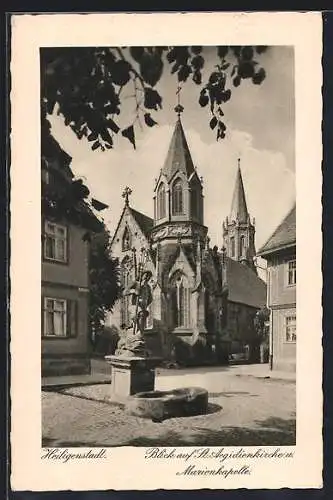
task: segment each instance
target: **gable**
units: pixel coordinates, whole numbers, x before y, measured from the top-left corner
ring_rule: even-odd
[[[283,220],[268,240],[259,251],[257,255],[265,255],[296,244],[296,204]]]
[[[194,277],[194,271],[192,266],[188,258],[187,253],[183,247],[184,246],[179,246],[178,249],[177,253],[176,253],[174,262],[168,274],[168,278],[170,279],[173,274],[177,271],[180,271],[189,277],[189,278]]]
[[[123,249],[123,237],[126,230],[129,232],[130,238],[130,247],[133,248],[134,247],[138,251],[143,247],[149,248],[149,241],[146,235],[138,222],[137,218],[133,214],[133,210],[129,207],[125,207],[121,216],[115,233],[111,245],[111,252],[113,256],[121,258],[121,256],[127,254]],[[137,215],[140,212],[136,212]]]

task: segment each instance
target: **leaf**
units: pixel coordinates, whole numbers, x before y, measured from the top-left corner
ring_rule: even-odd
[[[90,141],[95,141],[97,139],[98,135],[97,133],[93,132],[92,132],[88,135],[87,140],[88,138],[88,141],[92,142]]]
[[[231,91],[232,90],[229,89],[225,90],[222,94],[222,101],[225,102],[229,101],[231,97]]]
[[[177,72],[180,66],[181,65],[177,62],[172,66],[171,71],[172,75],[173,74]]]
[[[240,75],[239,77],[238,75],[233,79],[233,83],[235,87],[238,87],[240,85],[241,81]]]
[[[132,57],[136,62],[140,62],[141,59],[144,54],[144,48],[142,47],[130,47],[130,53]]]
[[[231,77],[233,77],[235,74],[238,68],[238,65],[234,65],[231,73]]]
[[[199,70],[203,68],[204,64],[204,60],[202,56],[201,55],[197,55],[191,60],[191,64],[192,66],[195,70]]]
[[[254,67],[252,62],[250,61],[244,61],[240,63],[238,70],[238,74],[242,79],[251,78],[254,76]]]
[[[218,122],[217,118],[214,116],[210,121],[210,128],[213,130],[216,126]]]
[[[161,57],[157,54],[145,54],[141,59],[140,67],[140,71],[141,75],[145,82],[154,87],[160,79],[163,71],[163,63]]]
[[[177,54],[175,48],[172,48],[168,53],[166,57],[167,57],[168,62],[171,63],[175,61],[176,59]]]
[[[185,65],[187,66],[182,66],[178,73],[178,81],[181,82],[185,82],[192,71],[190,67],[191,66]]]
[[[92,146],[92,148],[91,148],[93,151],[100,147],[100,145],[99,141],[96,141]]]
[[[228,47],[226,46],[221,46],[217,47],[218,56],[222,59],[224,59],[228,52]]]
[[[208,103],[209,101],[209,97],[205,94],[201,93],[200,97],[199,98],[199,103],[201,107],[205,107]]]
[[[231,63],[223,63],[221,67],[222,70],[224,71],[229,68],[230,64]]]
[[[112,67],[111,74],[112,80],[116,85],[123,86],[130,80],[130,71],[132,67],[129,62],[122,60],[120,60],[115,63],[114,63]]]
[[[109,119],[106,121],[108,128],[110,128],[114,133],[118,133],[120,129],[120,127],[113,121],[115,120]]]
[[[258,54],[262,54],[262,53],[266,52],[268,47],[266,46],[256,46],[256,51]]]
[[[144,115],[144,119],[147,126],[152,127],[155,125],[157,125],[157,122],[151,117],[150,113],[145,113]]]
[[[158,92],[151,88],[147,87],[145,88],[144,99],[144,105],[147,109],[151,109],[158,110],[158,106],[161,110],[162,106],[162,99]]]
[[[194,73],[192,78],[195,84],[200,85],[202,82],[202,75],[200,71],[198,70],[197,69]]]
[[[110,144],[113,144],[113,141],[111,136],[109,132],[106,128],[105,128],[100,131],[100,134],[103,140]]]
[[[241,55],[243,59],[249,61],[253,58],[254,52],[253,48],[250,46],[246,46],[241,49]]]
[[[266,77],[266,73],[264,69],[265,68],[260,68],[257,73],[255,73],[252,79],[253,83],[259,85],[261,84]]]
[[[135,138],[134,129],[133,125],[131,125],[125,129],[122,130],[122,136],[126,138],[130,141],[134,148],[135,149],[136,149]]]
[[[220,73],[216,72],[215,72],[211,73],[211,74],[209,78],[209,83],[212,84],[216,83],[219,79],[220,77]]]

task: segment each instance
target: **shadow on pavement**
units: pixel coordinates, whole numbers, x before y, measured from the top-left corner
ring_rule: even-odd
[[[291,446],[296,444],[296,423],[294,418],[288,419],[284,419],[273,417],[260,421],[256,421],[254,428],[230,427],[225,427],[217,431],[195,426],[188,430],[179,432],[172,430],[167,430],[164,434],[157,438],[150,438],[143,436],[128,440],[113,446],[121,447],[126,446],[151,447],[164,446],[164,447],[191,446],[283,446],[287,445]],[[111,447],[106,443],[71,441],[62,441],[50,438],[43,438],[42,445],[44,447]],[[219,411],[221,408],[211,408],[212,412]],[[152,424],[159,425],[163,426],[163,424]],[[210,405],[214,407],[219,405]]]

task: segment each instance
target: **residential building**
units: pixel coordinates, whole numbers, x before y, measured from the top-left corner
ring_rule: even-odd
[[[89,231],[99,231],[103,226],[87,203],[81,199],[85,189],[81,181],[75,181],[70,167],[71,157],[63,151],[50,134],[42,138],[42,213],[41,222],[42,228],[41,297],[41,328],[42,376],[86,373],[90,373],[89,304]]]
[[[296,371],[296,205],[294,205],[287,215],[258,253],[263,258],[267,261],[268,280],[267,297],[267,304],[271,311],[270,322],[270,358],[271,368],[277,370]]]

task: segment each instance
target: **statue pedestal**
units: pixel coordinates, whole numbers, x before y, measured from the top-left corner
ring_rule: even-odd
[[[155,369],[163,359],[155,357],[131,357],[123,355],[112,355],[104,357],[111,366],[111,396],[112,400],[120,402],[125,402],[128,397],[139,392],[153,391],[155,383]]]

